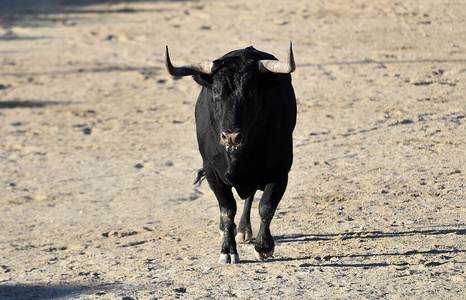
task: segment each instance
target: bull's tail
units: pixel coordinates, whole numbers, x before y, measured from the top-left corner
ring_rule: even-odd
[[[198,186],[200,186],[202,182],[205,178],[205,173],[203,169],[202,169],[198,170],[198,172],[197,177],[193,184],[198,184]]]

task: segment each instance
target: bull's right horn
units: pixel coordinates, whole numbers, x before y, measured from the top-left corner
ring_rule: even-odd
[[[168,46],[166,46],[165,59],[165,65],[167,70],[170,75],[175,76],[186,76],[204,74],[210,74],[214,62],[210,61],[192,64],[180,67],[174,67],[171,62],[170,59],[168,51]]]

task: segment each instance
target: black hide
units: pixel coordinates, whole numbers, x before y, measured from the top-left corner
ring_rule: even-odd
[[[228,262],[229,255],[237,255],[235,239],[234,238],[236,203],[231,190],[233,186],[242,199],[248,198],[238,231],[250,235],[252,231],[249,219],[250,206],[256,190],[265,191],[259,204],[259,212],[261,219],[261,225],[254,247],[260,258],[266,257],[274,249],[274,242],[269,229],[270,222],[286,188],[288,176],[292,163],[292,134],[296,121],[296,101],[290,74],[260,73],[258,69],[258,61],[262,59],[276,60],[272,55],[249,48],[231,52],[214,62],[211,75],[194,75],[194,80],[203,86],[196,104],[195,116],[198,144],[203,160],[203,172],[219,203],[220,211],[220,226],[223,236],[220,262]],[[235,144],[222,143],[222,138],[236,136]]]

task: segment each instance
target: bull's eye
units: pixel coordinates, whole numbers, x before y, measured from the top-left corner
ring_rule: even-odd
[[[249,97],[255,97],[256,93],[257,95],[257,90],[255,89],[253,89],[249,91]]]
[[[216,100],[218,98],[219,94],[217,89],[215,88],[212,89],[213,96],[213,100]]]

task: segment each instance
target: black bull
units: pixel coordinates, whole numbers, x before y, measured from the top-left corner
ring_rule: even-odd
[[[254,246],[256,258],[263,260],[273,255],[274,241],[270,231],[270,224],[276,209],[285,191],[293,158],[292,147],[292,134],[296,121],[296,100],[289,73],[293,72],[296,67],[290,42],[288,62],[280,62],[273,56],[250,47],[240,50],[233,51],[214,61],[175,67],[171,64],[167,46],[166,53],[166,66],[169,73],[174,76],[184,76],[193,75],[194,80],[202,86],[195,110],[196,128],[199,150],[203,159],[203,169],[199,171],[197,183],[205,176],[218,201],[220,210],[220,228],[222,239],[220,263],[238,263],[239,259],[235,243],[252,241],[252,232],[250,220],[250,210],[256,190],[262,190],[263,194],[259,204],[260,226]],[[243,212],[237,230],[234,221],[237,208],[232,191],[233,186],[241,198],[246,199]]]

